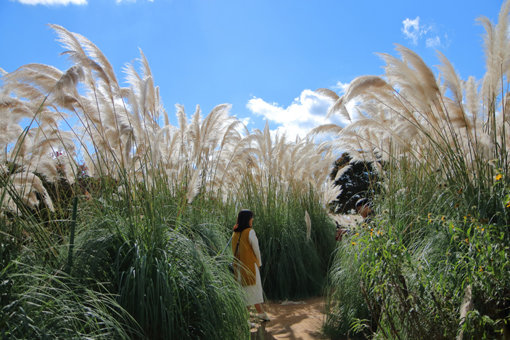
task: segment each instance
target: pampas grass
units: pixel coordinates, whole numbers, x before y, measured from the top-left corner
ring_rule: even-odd
[[[188,201],[192,201],[200,191],[221,192],[225,195],[239,190],[245,169],[251,169],[253,177],[266,187],[268,177],[276,177],[288,185],[299,186],[301,182],[305,193],[309,184],[320,192],[334,157],[330,149],[323,145],[317,146],[309,139],[290,142],[283,136],[272,136],[267,125],[264,131],[248,132],[241,122],[230,115],[230,104],[217,105],[208,115],[203,116],[200,107],[189,119],[182,105],[176,107],[179,126],[172,126],[159,98],[159,89],[155,85],[148,61],[141,50],[139,73],[133,64],[127,64],[124,69],[129,87],[121,87],[107,59],[95,45],[84,37],[57,25],[51,25],[74,65],[64,72],[47,65],[34,64],[26,65],[3,77],[5,86],[14,96],[4,100],[4,108],[19,112],[18,121],[11,122],[13,126],[23,117],[32,118],[36,115],[38,124],[15,148],[19,163],[27,164],[32,171],[43,175],[53,183],[57,178],[48,161],[38,162],[34,157],[28,158],[28,153],[36,151],[39,158],[48,155],[48,147],[35,151],[35,145],[47,145],[55,152],[63,152],[66,156],[65,163],[59,162],[59,172],[63,166],[66,178],[70,183],[77,168],[77,153],[82,154],[89,176],[107,176],[119,179],[119,174],[125,173],[129,178],[148,179],[161,168],[172,181],[186,185]],[[74,116],[79,120],[67,131],[60,131],[58,127]],[[33,104],[43,97],[40,108]],[[12,143],[12,139],[5,139],[5,145]],[[165,125],[158,124],[162,115]]]
[[[181,105],[176,106],[177,126],[172,125],[162,104],[148,60],[141,50],[137,64],[125,64],[126,87],[121,86],[106,56],[89,40],[58,25],[51,25],[72,64],[65,72],[48,65],[30,64],[4,75],[0,107],[2,118],[0,128],[10,130],[0,140],[5,151],[1,156],[2,175],[0,208],[11,227],[3,239],[15,238],[6,254],[7,267],[15,260],[46,272],[49,278],[40,291],[51,291],[61,281],[80,289],[76,296],[56,295],[51,312],[57,317],[66,313],[66,303],[79,311],[90,307],[81,299],[84,292],[99,304],[107,296],[116,307],[101,309],[104,313],[94,318],[97,327],[79,328],[75,311],[65,331],[46,323],[44,301],[28,311],[34,336],[67,336],[67,331],[86,336],[143,337],[158,339],[242,339],[248,336],[247,314],[239,287],[225,268],[232,254],[223,253],[234,217],[241,204],[251,207],[264,225],[260,230],[263,256],[268,261],[263,274],[268,296],[290,298],[320,294],[333,245],[334,228],[325,211],[328,200],[337,196],[328,175],[335,156],[327,144],[316,144],[309,138],[290,141],[285,136],[272,133],[267,124],[263,131],[250,131],[230,113],[231,105],[218,105],[205,115],[198,105],[190,117]],[[40,293],[36,290],[25,300],[14,290],[7,290],[5,304],[31,305]],[[14,325],[24,313],[2,314],[4,329],[11,335],[21,331]],[[2,272],[2,282],[11,282],[18,273],[14,270]],[[76,214],[71,218],[71,202],[77,202]],[[32,121],[27,128],[20,126],[25,118]],[[69,274],[61,279],[59,274],[64,268]]]
[[[344,237],[330,271],[327,321],[325,327],[330,335],[393,339],[433,338],[438,339],[508,337],[509,275],[498,268],[508,268],[508,225],[509,221],[507,111],[508,38],[507,33],[510,2],[506,1],[500,12],[500,21],[495,26],[486,18],[480,19],[486,29],[485,44],[487,71],[481,83],[472,77],[462,80],[447,57],[439,53],[441,64],[437,78],[416,53],[402,46],[396,45],[400,58],[385,54],[381,55],[386,64],[384,75],[379,78],[370,76],[353,81],[345,95],[337,100],[344,106],[354,99],[348,93],[355,93],[355,107],[361,112],[351,124],[339,130],[338,137],[332,144],[344,148],[361,160],[379,161],[382,181],[381,192],[373,197],[376,214],[368,224],[352,226],[351,234]],[[345,272],[346,267],[355,275],[349,276]],[[332,131],[330,126],[316,130]],[[382,86],[369,86],[374,81]]]

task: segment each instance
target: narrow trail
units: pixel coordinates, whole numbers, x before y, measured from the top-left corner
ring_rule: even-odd
[[[251,329],[251,340],[271,340],[276,339],[305,340],[328,339],[321,334],[321,328],[325,317],[323,313],[324,309],[324,297],[318,297],[300,301],[280,302],[268,302],[264,303],[264,308],[272,321],[261,323],[255,319],[251,320],[256,323],[256,327]]]

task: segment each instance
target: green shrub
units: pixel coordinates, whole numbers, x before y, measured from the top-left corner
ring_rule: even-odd
[[[325,328],[333,336],[352,334],[357,330],[365,330],[365,336],[370,337],[374,334],[386,339],[417,339],[421,338],[448,339],[457,337],[462,331],[463,338],[494,338],[502,335],[510,316],[510,269],[507,218],[505,188],[503,176],[489,188],[493,201],[499,200],[499,204],[478,202],[474,206],[472,197],[467,201],[459,192],[456,185],[445,185],[440,174],[424,171],[420,166],[399,162],[386,170],[387,189],[375,201],[377,216],[367,225],[358,225],[342,243],[330,272],[331,276],[328,315]],[[496,208],[489,211],[484,209],[490,205]],[[486,194],[481,193],[477,198],[484,199]],[[350,292],[348,287],[358,291]]]
[[[140,337],[141,333],[136,323],[120,306],[113,295],[88,289],[63,273],[49,273],[38,267],[20,265],[18,272],[8,276],[14,282],[12,303],[2,306],[0,316],[1,334],[3,338],[22,339],[88,338],[103,339],[128,339],[133,335]]]

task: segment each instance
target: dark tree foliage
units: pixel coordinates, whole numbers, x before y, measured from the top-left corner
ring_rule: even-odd
[[[343,153],[335,162],[330,177],[332,180],[336,177],[338,172],[344,170],[345,167],[350,166],[334,183],[341,191],[335,200],[330,203],[330,210],[334,213],[340,213],[344,214],[355,208],[356,201],[363,197],[372,198],[376,190],[377,174],[373,167],[372,162],[358,161],[351,162],[353,158],[347,153]]]

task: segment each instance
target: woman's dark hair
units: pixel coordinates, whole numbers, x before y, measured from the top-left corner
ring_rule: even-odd
[[[237,225],[236,232],[240,232],[245,229],[250,228],[249,223],[249,222],[254,215],[252,211],[245,209],[244,209],[239,212],[237,219]]]

